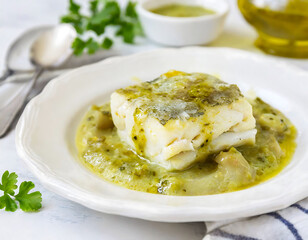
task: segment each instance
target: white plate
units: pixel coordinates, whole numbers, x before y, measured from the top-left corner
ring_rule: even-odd
[[[241,51],[224,48],[210,48],[192,47],[180,49],[162,49],[124,57],[114,57],[98,63],[80,68],[63,75],[50,82],[43,92],[29,103],[19,121],[16,132],[16,142],[18,152],[30,169],[46,187],[64,197],[72,200],[90,208],[103,212],[151,220],[171,222],[204,221],[211,221],[242,217],[252,216],[284,208],[299,200],[308,196],[308,132],[307,128],[308,110],[307,106],[308,98],[308,73],[286,64],[271,60],[266,57]],[[225,81],[238,84],[243,91],[253,88],[259,96],[287,115],[296,126],[298,130],[297,140],[298,144],[293,160],[279,175],[263,183],[245,190],[229,193],[207,196],[186,197],[157,195],[129,190],[107,182],[96,176],[83,166],[78,159],[75,144],[75,135],[77,127],[83,115],[91,104],[100,104],[109,100],[109,96],[115,89],[132,84],[131,77],[137,77],[143,80],[151,80],[170,69],[175,69],[190,72],[202,72],[219,75]]]

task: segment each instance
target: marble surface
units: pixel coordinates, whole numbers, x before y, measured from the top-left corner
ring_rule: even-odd
[[[0,239],[65,239],[70,238],[75,240],[82,239],[158,239],[202,239],[205,233],[205,228],[203,223],[192,223],[172,224],[146,221],[105,214],[93,211],[61,197],[45,189],[33,176],[28,170],[16,153],[14,139],[14,131],[11,131],[8,136],[0,140],[0,174],[7,170],[16,172],[19,176],[19,182],[26,180],[30,180],[34,182],[37,190],[41,191],[43,195],[43,207],[39,213],[25,213],[19,210],[13,213],[0,210]],[[15,0],[0,0],[0,71],[4,70],[4,62],[6,50],[10,44],[17,36],[30,27],[47,24],[57,24],[60,15],[65,13],[68,0],[29,0],[25,1]],[[213,46],[222,46],[238,48],[256,52],[260,52],[253,45],[253,40],[255,37],[255,33],[243,20],[235,6],[235,0],[230,0],[232,7],[223,33],[220,38],[210,45]],[[308,68],[308,60],[288,60],[281,58],[279,59],[293,63],[303,68]]]

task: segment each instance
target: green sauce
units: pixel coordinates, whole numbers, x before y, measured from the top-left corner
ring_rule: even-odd
[[[165,16],[174,17],[197,17],[206,15],[215,14],[214,10],[203,8],[205,7],[189,5],[175,4],[169,4],[171,5],[166,5],[161,7],[150,10],[153,13]]]
[[[139,109],[143,111],[159,120],[162,125],[164,125],[171,119],[179,119],[179,114],[185,111],[191,117],[197,117],[204,114],[204,110],[207,106],[210,107],[229,104],[239,99],[242,95],[238,87],[233,84],[230,85],[211,75],[202,73],[196,73],[188,74],[184,72],[172,70],[149,82],[143,82],[140,84],[127,87],[122,89],[118,89],[117,92],[125,96],[129,99],[143,98],[143,104]]]
[[[76,140],[77,147],[81,161],[97,175],[108,181],[127,188],[150,193],[172,195],[201,195],[214,194],[234,191],[250,187],[268,179],[276,175],[289,163],[296,148],[296,130],[293,124],[280,112],[258,98],[251,103],[253,107],[253,114],[256,119],[258,132],[256,138],[256,144],[252,146],[243,146],[231,149],[227,152],[234,155],[241,153],[255,173],[253,178],[244,178],[247,180],[242,180],[240,175],[233,177],[214,160],[218,154],[214,154],[207,157],[206,161],[200,162],[188,169],[181,171],[171,172],[157,165],[150,162],[134,153],[127,144],[121,141],[117,134],[116,128],[112,126],[112,122],[109,103],[102,106],[93,106],[86,114],[78,130]],[[142,129],[135,129],[138,133],[138,137],[144,137],[142,133]]]

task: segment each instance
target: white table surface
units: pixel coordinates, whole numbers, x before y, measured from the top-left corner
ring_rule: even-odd
[[[43,208],[37,213],[25,213],[19,210],[13,213],[0,210],[0,239],[72,239],[76,240],[83,239],[160,239],[202,239],[205,232],[205,227],[203,223],[182,223],[178,224],[153,222],[100,213],[86,208],[78,204],[65,199],[45,189],[35,177],[28,170],[17,154],[15,147],[14,136],[14,131],[11,131],[6,137],[0,140],[0,174],[7,170],[16,172],[19,176],[19,182],[26,180],[30,180],[34,182],[36,186],[35,190],[41,191],[43,196]],[[60,15],[65,13],[68,0],[0,0],[0,71],[4,70],[4,60],[6,51],[11,42],[22,32],[31,27],[46,24],[57,24]],[[253,40],[256,35],[253,29],[243,20],[235,6],[235,0],[230,0],[232,7],[223,34],[210,46],[221,46],[238,48],[256,52],[260,52],[253,45]],[[290,62],[308,70],[308,60],[290,60],[279,58],[281,60]]]

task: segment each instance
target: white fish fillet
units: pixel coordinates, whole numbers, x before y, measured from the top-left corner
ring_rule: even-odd
[[[118,131],[120,138],[131,146],[137,153],[169,170],[181,170],[186,168],[197,161],[205,160],[208,154],[220,151],[235,146],[254,143],[257,130],[255,128],[255,120],[252,114],[252,107],[241,94],[237,86],[227,84],[216,78],[206,74],[196,73],[188,74],[176,71],[171,71],[152,81],[118,90],[111,95],[111,110],[113,121]]]

